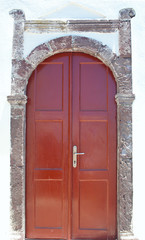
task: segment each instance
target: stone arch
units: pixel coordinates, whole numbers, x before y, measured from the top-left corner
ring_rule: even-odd
[[[13,72],[14,78],[17,74],[17,78],[21,79],[22,77],[23,81],[23,84],[21,81],[21,86],[19,85],[18,87],[22,93],[25,88],[27,84],[28,79],[32,72],[37,66],[40,63],[45,59],[57,53],[66,52],[77,52],[77,51],[85,53],[93,56],[98,58],[99,59],[106,65],[110,68],[113,73],[113,74],[118,85],[120,80],[123,79],[127,77],[127,75],[131,73],[130,63],[129,59],[125,59],[119,56],[118,56],[114,53],[112,51],[107,45],[104,45],[100,42],[96,40],[90,38],[77,36],[66,36],[64,37],[60,37],[49,41],[38,46],[34,49],[31,52],[25,59],[20,60],[16,61],[14,60],[12,61],[13,65]],[[118,86],[118,92],[127,92],[129,91],[128,86],[124,87],[123,85],[123,90],[121,91],[120,87]],[[15,89],[13,94],[17,93]],[[13,93],[13,87],[12,89],[12,95]],[[126,80],[127,84],[128,80]]]
[[[26,93],[26,89],[29,77],[38,64],[47,58],[57,53],[66,52],[83,52],[98,58],[110,68],[114,76],[117,83],[117,93],[116,97],[117,107],[117,136],[118,140],[117,153],[117,170],[118,174],[117,179],[117,219],[118,239],[124,239],[124,235],[129,237],[126,239],[132,239],[132,191],[132,127],[132,108],[131,106],[135,96],[132,93],[132,85],[131,81],[132,77],[131,68],[131,57],[124,58],[113,53],[109,48],[109,47],[96,40],[79,36],[65,36],[51,40],[38,46],[25,58],[16,58],[12,60],[12,89],[11,96],[8,96],[8,100],[11,104],[11,149],[12,147],[11,156],[11,223],[13,239],[25,239],[25,121],[25,111],[27,99]]]

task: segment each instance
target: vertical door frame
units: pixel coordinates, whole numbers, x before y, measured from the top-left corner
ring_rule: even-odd
[[[89,21],[84,20],[61,22],[55,22],[42,21],[38,26],[37,21],[26,21],[25,16],[22,10],[13,10],[9,13],[14,17],[14,34],[13,39],[12,68],[11,95],[7,97],[11,107],[11,151],[10,162],[11,180],[10,184],[11,194],[11,201],[10,205],[11,215],[11,227],[10,238],[13,240],[25,240],[25,139],[26,117],[25,113],[27,100],[26,91],[28,81],[31,74],[40,62],[53,55],[62,52],[79,52],[86,53],[99,59],[112,70],[117,86],[117,93],[115,97],[117,104],[117,224],[118,240],[128,239],[133,240],[132,218],[133,202],[132,160],[132,103],[135,97],[132,91],[131,50],[131,18],[135,16],[134,9],[122,9],[119,13],[119,19],[115,20],[107,20]],[[24,41],[24,30],[37,31],[40,33],[47,32],[51,32],[52,24],[55,30],[60,32],[69,31],[69,32],[78,31],[87,32],[87,31],[107,33],[118,31],[119,35],[119,56],[115,55],[109,47],[94,39],[73,35],[61,37],[46,42],[38,46],[25,58],[23,57]]]

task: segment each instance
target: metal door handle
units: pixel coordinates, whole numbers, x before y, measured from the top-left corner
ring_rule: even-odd
[[[86,153],[78,153],[77,150],[77,146],[73,146],[73,167],[76,168],[77,166],[77,155],[83,155]]]

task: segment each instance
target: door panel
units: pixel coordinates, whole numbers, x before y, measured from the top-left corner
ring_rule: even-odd
[[[96,180],[90,181],[82,181],[84,180],[80,181],[79,191],[80,195],[80,201],[79,205],[80,209],[79,215],[80,213],[80,229],[83,230],[96,230],[94,229],[106,230],[107,228],[107,190],[108,186],[107,185],[107,181],[104,180],[100,181]],[[99,218],[95,216],[100,216]]]
[[[107,137],[108,127],[108,123],[105,119],[104,121],[93,120],[82,120],[84,121],[80,121],[80,127],[79,125],[80,134],[79,138],[80,146],[80,152],[84,151],[85,148],[85,155],[81,158],[80,163],[80,170],[92,170],[90,169],[97,170],[102,170],[100,169],[106,170],[108,167],[108,161],[107,157],[108,147]],[[89,139],[89,144],[88,142]]]
[[[27,112],[27,139],[26,204],[26,233],[27,238],[67,239],[115,239],[116,235],[116,106],[114,98],[116,91],[116,85],[112,74],[106,66],[99,60],[83,53],[62,53],[47,59],[36,68],[29,81],[27,93],[28,97]],[[84,152],[84,155],[77,156],[77,167],[73,169],[72,162],[72,148],[75,144],[78,148],[78,152]]]
[[[35,157],[36,161],[36,166],[35,164],[36,169],[39,168],[62,168],[63,150],[63,121],[61,120],[55,120],[43,121],[37,120],[35,124],[35,134],[36,140],[35,138],[36,144],[36,155]]]
[[[30,78],[27,92],[28,96],[27,113],[27,180],[26,184],[27,188],[26,215],[27,219],[26,226],[27,238],[67,238],[68,199],[67,201],[68,189],[67,181],[68,177],[68,87],[69,65],[69,55],[64,56],[60,55],[59,57],[55,56],[46,60],[38,66]]]
[[[62,205],[63,201],[62,196],[63,196],[62,191],[62,180],[59,179],[55,180],[51,180],[51,181],[39,179],[35,179],[35,228],[49,228],[53,229],[53,228],[57,229],[61,229],[62,227]]]
[[[86,55],[76,54],[73,58],[73,96],[75,96],[73,99],[73,145],[77,145],[78,149],[78,152],[83,152],[86,154],[78,156],[78,167],[73,169],[73,202],[72,200],[73,212],[72,237],[75,238],[115,239],[116,235],[116,220],[114,216],[116,216],[116,139],[116,106],[114,98],[116,89],[115,83],[110,72],[106,66],[98,60]]]
[[[63,76],[64,66],[62,62],[45,62],[44,64],[40,64],[37,68],[36,73],[36,96],[35,94],[36,102],[36,110],[54,110],[52,111],[62,110],[63,104],[63,83],[64,79]]]
[[[79,88],[80,92],[80,110],[83,111],[89,111],[106,110],[107,108],[107,88],[106,73],[106,69],[105,65],[100,63],[100,62],[93,61],[89,62],[90,61],[85,62],[85,59],[81,59],[82,62],[79,63],[79,73],[80,75],[79,80],[80,84]]]

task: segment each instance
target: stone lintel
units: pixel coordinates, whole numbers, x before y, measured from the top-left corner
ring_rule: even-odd
[[[7,99],[9,103],[13,106],[24,106],[27,102],[27,96],[25,95],[9,95],[11,96],[7,96]]]
[[[123,104],[131,105],[133,102],[135,98],[135,95],[133,93],[129,94],[118,94],[120,93],[116,94],[115,99],[118,105],[125,105]]]
[[[64,21],[60,20],[30,20],[28,21],[29,20],[25,21],[25,25],[24,30],[30,32],[36,32],[40,33],[45,32],[77,32],[75,31],[84,32],[101,32],[108,33],[117,31],[119,27],[119,20],[68,20]]]

